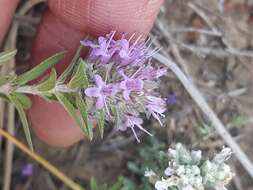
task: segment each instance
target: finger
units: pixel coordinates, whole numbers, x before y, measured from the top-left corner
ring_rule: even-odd
[[[33,66],[54,53],[58,52],[62,50],[67,50],[67,58],[56,66],[58,72],[62,72],[66,67],[70,61],[75,51],[79,45],[79,41],[87,34],[96,35],[102,35],[116,29],[118,32],[139,33],[147,33],[151,27],[159,10],[162,0],[120,0],[122,1],[114,0],[74,0],[70,1],[66,0],[51,0],[49,3],[50,10],[45,13],[40,26],[34,43],[31,62]],[[32,123],[32,126],[39,137],[47,143],[58,146],[66,146],[75,143],[83,137],[80,130],[77,128],[72,120],[65,111],[56,104],[49,104],[37,97],[33,97],[33,105],[29,112],[29,117]]]
[[[93,34],[100,35],[112,30],[128,32],[129,33],[138,32],[142,34],[148,32],[152,26],[162,2],[162,0],[120,0],[122,1],[116,0],[71,0],[73,1],[65,0],[58,1],[54,0],[49,1],[49,5],[52,11],[55,15],[66,23],[75,28]]]
[[[13,14],[14,15],[16,7],[19,1],[17,0],[0,0],[0,47],[2,43],[5,35],[8,29],[12,19]]]

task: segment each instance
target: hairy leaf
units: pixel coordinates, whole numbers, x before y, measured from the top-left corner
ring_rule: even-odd
[[[77,125],[81,128],[84,133],[86,133],[86,129],[79,117],[78,113],[74,106],[68,99],[64,94],[57,93],[55,94],[60,103],[61,103],[70,116],[74,119]]]
[[[7,51],[0,53],[0,65],[1,65],[15,56],[17,52],[17,50],[9,50],[11,51]]]
[[[32,103],[30,99],[27,95],[19,93],[12,93],[15,94],[16,97],[22,106],[23,110],[24,108],[25,110],[30,108],[32,104]]]
[[[86,69],[85,65],[86,63],[80,58],[78,62],[78,64],[77,68],[70,81],[68,84],[69,87],[73,89],[78,88],[86,88],[88,85],[88,79],[86,73]]]
[[[32,139],[31,138],[31,134],[30,132],[28,123],[26,115],[24,110],[23,107],[22,103],[20,101],[19,96],[18,98],[17,94],[11,94],[9,95],[8,96],[8,97],[10,100],[15,106],[17,110],[20,117],[23,128],[25,135],[27,141],[29,146],[32,151],[34,150],[33,147]]]
[[[93,125],[91,121],[89,119],[87,108],[87,106],[85,102],[81,96],[77,95],[76,98],[76,103],[79,110],[81,114],[81,115],[86,127],[86,134],[89,138],[91,141],[93,138]]]
[[[90,189],[93,190],[99,190],[98,185],[95,179],[95,178],[92,177],[90,181]]]
[[[117,129],[119,126],[120,122],[120,118],[119,114],[120,116],[118,108],[116,106],[109,104],[110,111],[111,111],[115,119],[114,123],[115,123]]]
[[[74,68],[76,64],[78,59],[79,59],[81,53],[82,47],[81,45],[76,52],[71,62],[68,66],[60,76],[58,79],[59,84],[60,83],[64,83],[65,81],[68,77],[73,71]]]
[[[104,109],[100,109],[96,114],[97,121],[101,137],[102,138],[103,138],[104,130],[104,124],[105,116]]]
[[[57,97],[53,94],[48,92],[41,92],[40,95],[41,97],[45,99],[45,100],[49,102],[55,101],[59,102],[58,101]]]
[[[119,177],[117,181],[115,181],[117,182],[113,184],[109,189],[110,190],[124,190],[122,189],[123,187],[123,179]]]
[[[47,79],[42,82],[38,85],[37,84],[37,89],[40,91],[49,91],[54,88],[56,84],[57,74],[55,69],[53,68],[51,71],[51,72]]]
[[[65,52],[60,52],[62,53],[58,53],[50,57],[32,69],[23,74],[18,77],[17,82],[19,85],[23,85],[30,81],[34,80],[35,79],[42,74],[49,68],[57,63],[64,58]]]

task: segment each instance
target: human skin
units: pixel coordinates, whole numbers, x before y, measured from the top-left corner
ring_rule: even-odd
[[[44,13],[34,41],[31,55],[32,55],[30,62],[32,67],[39,63],[46,58],[58,52],[65,50],[67,51],[65,59],[55,66],[58,73],[60,73],[65,69],[73,56],[77,48],[80,44],[80,40],[87,35],[95,36],[103,35],[113,30],[120,32],[125,32],[129,34],[135,33],[139,35],[141,34],[145,36],[151,28],[158,13],[163,0],[70,0],[48,0],[48,5],[49,9]],[[73,144],[79,141],[83,138],[83,134],[66,112],[58,103],[49,103],[34,95],[32,98],[33,105],[28,112],[28,116],[32,127],[39,138],[48,144],[60,147],[65,147]],[[7,30],[13,14],[19,0],[0,0],[0,44],[4,37],[4,34]]]

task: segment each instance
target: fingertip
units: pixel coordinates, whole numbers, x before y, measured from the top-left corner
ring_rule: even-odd
[[[65,59],[59,63],[55,67],[58,74],[63,72],[70,62],[73,57],[75,52],[80,45],[80,40],[85,36],[84,32],[74,29],[62,22],[49,11],[46,11],[44,14],[37,32],[33,45],[30,63],[31,67],[35,66],[42,61],[56,53],[58,53],[62,51],[66,51]]]
[[[0,0],[0,46],[3,41],[3,40],[11,22],[12,18],[13,14],[14,15],[16,7],[17,7],[19,0]]]
[[[66,0],[49,0],[49,6],[53,14],[72,27],[89,33],[95,35],[99,35],[107,33],[112,30],[116,30],[120,32],[143,34],[146,34],[151,28],[158,13],[163,0],[120,0],[122,1],[114,0],[85,0],[74,0],[70,1]]]
[[[74,144],[84,138],[82,131],[76,125],[72,118],[68,114],[62,107],[61,105],[57,103],[47,102],[41,98],[37,96],[32,96],[31,98],[33,102],[32,107],[28,111],[28,117],[31,124],[37,137],[44,142],[50,145],[58,147],[66,147]]]

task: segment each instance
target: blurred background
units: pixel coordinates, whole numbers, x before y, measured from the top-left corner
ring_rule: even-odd
[[[252,89],[253,71],[253,0],[245,0],[165,0],[157,20],[149,36],[154,40],[154,46],[162,48],[160,52],[165,55],[170,55],[197,86],[238,144],[253,162],[253,108],[253,93]],[[154,137],[149,137],[140,133],[142,137],[142,143],[138,144],[132,134],[119,133],[114,134],[111,127],[106,127],[105,138],[101,141],[98,134],[92,142],[85,140],[67,149],[59,149],[50,147],[41,142],[33,135],[33,142],[36,152],[53,164],[71,178],[88,189],[109,190],[111,185],[117,183],[123,183],[125,190],[148,190],[154,189],[143,176],[147,166],[164,163],[157,152],[164,150],[178,142],[185,144],[191,148],[203,150],[206,155],[211,155],[222,147],[225,143],[201,112],[173,73],[169,72],[168,77],[164,78],[160,89],[163,96],[167,97],[168,109],[164,122],[166,127],[160,128],[157,122],[151,120],[145,123],[148,129],[153,132]],[[11,190],[64,190],[69,189],[38,164],[18,149],[8,148],[6,140],[0,139],[0,188],[11,179]],[[16,45],[18,51],[15,70],[18,74],[28,70],[28,62],[30,55],[31,44],[42,14],[46,7],[46,3],[38,3],[25,15],[14,15],[14,21],[19,23]],[[234,157],[230,163],[236,175],[228,189],[233,190],[253,190],[253,181]],[[25,142],[20,121],[16,116],[14,131],[17,137]],[[7,121],[11,113],[5,111],[0,107],[3,118],[2,122],[4,128],[8,128]],[[19,4],[18,11],[28,1],[24,0]],[[4,177],[7,173],[11,173],[11,178]]]

